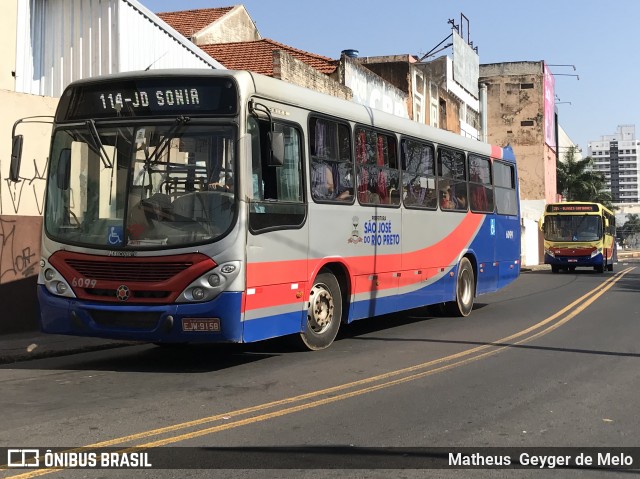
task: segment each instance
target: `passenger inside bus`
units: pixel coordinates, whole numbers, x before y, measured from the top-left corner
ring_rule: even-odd
[[[487,196],[487,192],[484,186],[476,184],[471,184],[470,186],[471,206],[473,210],[480,211],[489,211],[489,202]]]
[[[320,162],[312,162],[312,177],[311,181],[313,198],[319,200],[349,200],[352,196],[352,186],[350,182],[350,178],[342,178],[335,179],[336,175],[332,167],[326,163]],[[338,183],[338,190],[334,187]]]
[[[315,199],[332,199],[334,195],[334,186],[333,173],[331,167],[325,163],[315,162],[312,165],[312,177],[311,181],[312,187],[312,194]]]
[[[455,204],[451,197],[451,189],[452,188],[448,187],[446,189],[442,189],[440,193],[440,205],[442,209],[455,209]]]

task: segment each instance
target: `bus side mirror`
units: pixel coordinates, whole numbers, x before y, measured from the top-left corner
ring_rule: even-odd
[[[284,162],[284,136],[283,132],[273,131],[269,133],[269,141],[270,151],[269,166],[283,166]]]
[[[71,155],[71,149],[65,147],[60,153],[56,173],[57,187],[61,190],[65,191],[69,189],[70,185],[70,177]]]
[[[542,216],[538,221],[539,230],[542,231],[544,231],[544,219]]]
[[[9,177],[10,181],[15,182],[19,182],[19,176],[23,144],[23,135],[15,135],[12,140],[12,147],[10,167]]]

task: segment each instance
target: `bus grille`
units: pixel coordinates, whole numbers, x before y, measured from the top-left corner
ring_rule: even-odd
[[[192,266],[193,262],[152,262],[142,265],[138,263],[123,263],[100,261],[90,261],[71,258],[67,258],[65,262],[79,273],[85,277],[100,280],[131,282],[160,282],[168,280]]]

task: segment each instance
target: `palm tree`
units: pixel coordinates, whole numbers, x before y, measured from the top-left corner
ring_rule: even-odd
[[[612,200],[611,193],[606,190],[606,181],[604,175],[600,172],[596,172],[591,169],[595,161],[590,156],[580,160],[576,159],[576,146],[571,146],[565,154],[564,161],[559,161],[557,165],[557,190],[569,201],[594,201],[602,204],[612,209]]]

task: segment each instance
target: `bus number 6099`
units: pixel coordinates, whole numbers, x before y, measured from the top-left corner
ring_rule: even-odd
[[[78,278],[74,277],[72,280],[72,286],[74,287],[87,288],[93,288],[96,286],[97,280],[93,279],[83,278]]]

